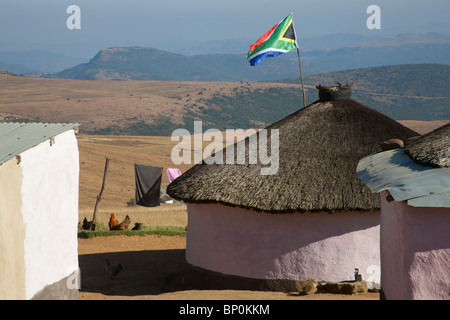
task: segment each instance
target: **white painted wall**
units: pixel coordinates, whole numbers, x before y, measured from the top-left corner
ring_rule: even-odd
[[[188,224],[186,258],[188,263],[209,270],[256,279],[284,279],[301,280],[310,279],[330,281],[354,280],[354,269],[358,268],[364,280],[370,279],[376,283],[380,283],[379,212],[371,212],[367,213],[353,212],[330,214],[324,212],[297,214],[272,214],[216,204],[188,204]]]
[[[22,184],[22,208],[25,231],[24,247],[25,251],[25,271],[26,299],[30,299],[43,288],[60,280],[78,270],[77,234],[78,210],[79,155],[77,141],[73,130],[69,130],[55,137],[54,145],[50,145],[50,139],[20,154],[23,179]]]

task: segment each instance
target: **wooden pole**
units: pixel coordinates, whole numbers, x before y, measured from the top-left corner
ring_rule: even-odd
[[[103,192],[104,191],[107,179],[107,173],[109,166],[110,158],[106,158],[105,166],[104,171],[103,180],[100,192],[97,198],[94,209],[92,223],[92,230],[95,230],[96,219],[97,217],[97,212],[98,206],[101,201]]]
[[[301,83],[302,87],[303,99],[303,104],[304,108],[306,107],[306,103],[305,92],[304,88],[303,79],[301,63],[300,55],[298,45],[297,47],[297,51],[299,63],[300,73]]]

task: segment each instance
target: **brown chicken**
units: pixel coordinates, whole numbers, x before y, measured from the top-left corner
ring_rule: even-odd
[[[111,213],[110,219],[109,222],[109,228],[110,232],[112,230],[118,230],[116,229],[119,225],[120,224],[116,221],[114,213]]]
[[[131,220],[128,215],[127,215],[125,219],[119,224],[116,230],[124,230],[128,229],[129,224],[130,226]]]

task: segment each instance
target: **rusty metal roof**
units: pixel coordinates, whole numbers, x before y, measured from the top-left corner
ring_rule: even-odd
[[[416,207],[450,207],[450,168],[438,168],[422,165],[415,162],[404,152],[404,148],[392,150],[376,153],[366,157],[359,161],[357,168],[358,177],[366,184],[373,193],[377,193],[386,190],[391,194],[395,201],[407,201],[408,205]]]
[[[19,154],[47,140],[69,130],[78,128],[81,125],[74,123],[22,123],[0,122],[0,165]]]

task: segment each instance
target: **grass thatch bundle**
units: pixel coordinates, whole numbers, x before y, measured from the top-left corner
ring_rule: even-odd
[[[279,129],[279,169],[276,175],[260,175],[261,163],[248,164],[248,153],[246,164],[197,164],[168,186],[167,191],[170,196],[176,199],[194,203],[216,203],[276,213],[314,211],[379,210],[379,196],[372,193],[357,176],[356,167],[359,160],[372,153],[380,150],[380,142],[393,138],[405,140],[418,134],[386,116],[351,99],[336,101],[318,101],[267,127],[267,129]]]
[[[417,138],[407,140],[405,144],[405,153],[410,156],[413,160],[422,165],[441,168],[450,168],[450,123],[435,129],[435,130]]]

